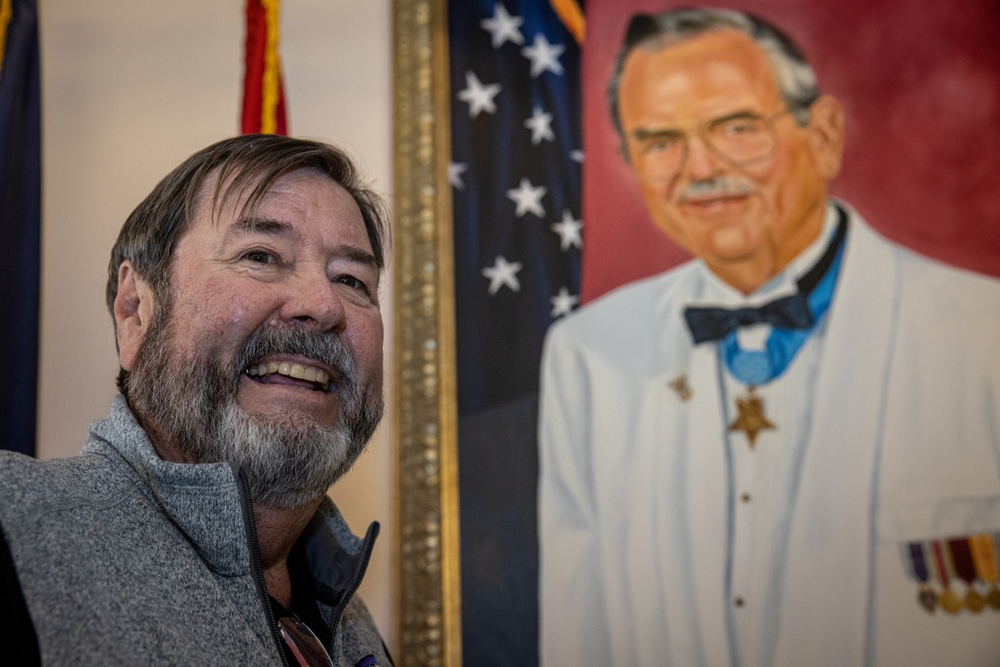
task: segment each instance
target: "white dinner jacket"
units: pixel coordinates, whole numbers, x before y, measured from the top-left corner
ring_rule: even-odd
[[[1000,613],[927,614],[916,602],[917,584],[907,577],[901,549],[905,542],[1000,531],[1000,333],[1000,282],[931,262],[879,237],[852,211],[846,249],[821,351],[811,424],[789,536],[775,665],[875,665],[1000,664]],[[542,665],[733,665],[726,619],[727,537],[730,503],[716,345],[693,345],[681,312],[700,291],[703,275],[692,262],[660,275],[619,289],[552,327],[543,354],[539,435],[541,466],[539,496],[541,647]],[[692,393],[686,401],[670,383],[683,377]]]

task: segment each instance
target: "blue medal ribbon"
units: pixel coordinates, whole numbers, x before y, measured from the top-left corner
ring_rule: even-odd
[[[729,372],[738,380],[750,386],[760,386],[782,375],[787,369],[829,308],[832,301],[835,286],[844,252],[847,222],[846,212],[838,206],[839,221],[837,230],[828,250],[813,269],[799,282],[798,298],[805,297],[813,319],[809,326],[795,329],[773,326],[763,350],[743,350],[739,345],[735,328],[719,341],[720,350]]]
[[[923,544],[920,542],[910,542],[907,546],[909,558],[908,560],[910,567],[911,574],[919,583],[924,584],[928,583],[930,579],[930,574],[927,562],[925,556]]]

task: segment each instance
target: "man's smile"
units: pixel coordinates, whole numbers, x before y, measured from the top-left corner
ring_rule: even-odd
[[[750,197],[749,193],[729,193],[725,194],[716,194],[685,198],[681,202],[682,205],[711,209],[718,208],[722,208],[730,205],[742,203]]]
[[[326,371],[319,367],[301,363],[286,361],[263,361],[249,365],[244,371],[245,374],[256,382],[267,384],[281,384],[301,387],[328,393],[336,389],[336,385],[330,382],[330,374]]]

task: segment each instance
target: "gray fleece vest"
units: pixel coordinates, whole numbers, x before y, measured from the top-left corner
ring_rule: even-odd
[[[122,398],[116,397],[108,418],[95,423],[81,456],[45,462],[0,451],[0,519],[38,638],[43,663],[58,665],[282,665],[283,661],[253,561],[238,479],[227,464],[184,465],[161,461]],[[304,534],[305,549],[321,612],[329,624],[338,623],[329,651],[336,665],[353,666],[372,655],[382,666],[390,664],[366,607],[354,593],[366,565],[377,525],[364,542],[352,535],[334,505],[326,499]]]

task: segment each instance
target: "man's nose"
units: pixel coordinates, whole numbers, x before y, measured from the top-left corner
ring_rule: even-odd
[[[691,180],[706,180],[716,175],[724,164],[711,149],[705,139],[698,135],[688,136],[687,147],[687,157],[684,167],[684,171]]]
[[[326,273],[325,269],[308,268],[297,271],[293,279],[289,281],[287,299],[281,310],[282,319],[287,322],[295,322],[308,325],[320,331],[330,331],[339,332],[344,329],[346,318],[344,303]]]

